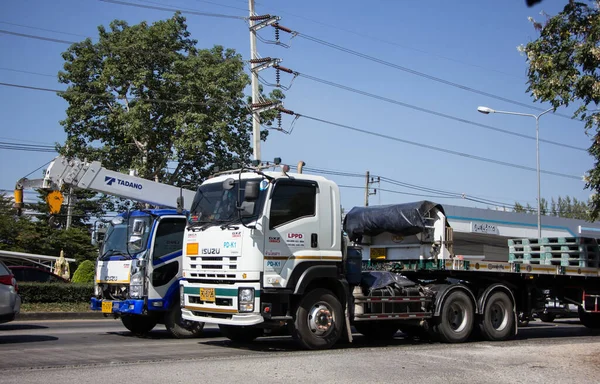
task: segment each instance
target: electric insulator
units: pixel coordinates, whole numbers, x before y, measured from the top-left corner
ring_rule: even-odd
[[[279,28],[276,27],[275,30],[275,41],[278,42],[279,42]]]
[[[282,118],[281,111],[278,111],[277,115],[278,125],[278,129],[281,130],[282,128]]]
[[[276,84],[278,88],[280,85],[280,72],[279,68],[276,68]]]

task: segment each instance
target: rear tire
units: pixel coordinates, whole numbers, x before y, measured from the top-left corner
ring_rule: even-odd
[[[354,326],[358,332],[370,339],[375,340],[383,341],[393,339],[395,335],[398,331],[398,325],[390,323],[382,322],[358,322],[354,324]]]
[[[222,334],[230,340],[237,343],[250,343],[258,337],[262,336],[264,333],[262,328],[251,327],[243,326],[235,326],[219,324],[219,328]]]
[[[600,329],[600,313],[593,313],[585,312],[581,306],[580,307],[579,305],[578,310],[579,317],[581,324],[588,328],[593,329]]]
[[[486,301],[483,311],[483,316],[479,325],[482,334],[487,340],[494,341],[506,340],[513,334],[515,322],[515,318],[512,301],[506,293],[499,291],[492,294]]]
[[[547,313],[539,313],[538,315],[541,321],[544,322],[552,323],[555,320],[556,316],[555,314]]]
[[[459,290],[455,290],[448,295],[442,304],[440,315],[437,319],[434,329],[442,342],[453,343],[458,343],[466,341],[469,337],[473,329],[474,321],[474,305],[469,296],[464,292]]]
[[[150,315],[141,316],[143,315],[124,315],[120,317],[123,324],[129,331],[138,336],[142,336],[147,334],[155,327],[159,320],[155,317]]]
[[[202,333],[205,323],[201,322],[196,322],[184,320],[181,315],[181,309],[178,303],[178,297],[177,300],[170,310],[165,314],[165,318],[164,320],[166,328],[172,336],[179,339],[192,338],[200,336]]]
[[[303,348],[310,349],[327,349],[334,345],[340,338],[344,328],[344,324],[345,320],[343,315],[342,306],[339,300],[331,291],[324,289],[316,289],[307,293],[300,301],[295,314],[293,332],[292,334],[294,338]]]

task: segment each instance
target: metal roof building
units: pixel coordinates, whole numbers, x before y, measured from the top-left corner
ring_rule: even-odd
[[[486,260],[508,261],[508,239],[515,238],[537,238],[537,214],[507,212],[494,210],[448,205],[443,205],[448,221],[454,231],[454,250],[456,255],[464,255],[485,256]],[[542,216],[542,237],[587,237],[600,238],[600,222],[589,223],[583,220],[569,219],[550,216]]]

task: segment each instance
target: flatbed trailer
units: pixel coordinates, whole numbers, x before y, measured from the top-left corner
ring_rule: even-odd
[[[505,261],[468,260],[453,253],[453,235],[442,206],[428,201],[373,207],[353,207],[341,221],[340,193],[337,184],[325,178],[301,173],[271,172],[246,167],[240,170],[227,172],[206,180],[197,192],[184,237],[183,276],[180,289],[182,316],[185,320],[217,324],[225,336],[235,341],[248,342],[277,328],[287,329],[303,348],[328,349],[343,338],[352,341],[352,327],[370,339],[392,338],[398,330],[451,343],[462,342],[478,332],[482,338],[494,341],[507,340],[517,334],[519,326],[544,308],[549,297],[577,305],[581,323],[590,328],[600,327],[600,268],[600,249],[595,239],[573,238],[569,244],[546,244],[546,239],[514,239]]]

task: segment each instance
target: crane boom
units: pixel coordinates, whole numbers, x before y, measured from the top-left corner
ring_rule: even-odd
[[[51,162],[42,179],[28,179],[24,178],[18,181],[15,188],[15,207],[19,210],[23,208],[22,188],[37,188],[53,190],[60,190],[66,186],[90,190],[105,194],[129,199],[157,206],[189,210],[196,192],[174,186],[145,179],[135,176],[109,170],[103,167],[99,161],[88,162],[75,158],[67,158],[63,156],[58,156]],[[183,196],[183,205],[179,198]]]

